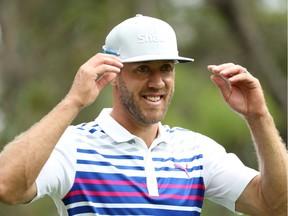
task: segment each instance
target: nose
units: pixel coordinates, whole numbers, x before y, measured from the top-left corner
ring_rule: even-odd
[[[154,71],[150,73],[149,78],[148,87],[152,88],[159,89],[163,88],[165,85],[165,84],[164,80],[160,71]]]

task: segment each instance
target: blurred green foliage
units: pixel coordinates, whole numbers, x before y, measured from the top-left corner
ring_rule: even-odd
[[[217,89],[210,80],[210,74],[206,68],[208,64],[217,64],[227,62],[232,62],[243,65],[259,78],[264,87],[268,105],[283,138],[287,138],[286,109],[273,91],[270,80],[263,76],[263,68],[249,56],[254,54],[247,51],[245,43],[231,27],[230,21],[220,9],[222,1],[168,0],[159,1],[125,0],[120,1],[106,0],[65,0],[59,1],[29,0],[25,1],[7,0],[0,0],[0,138],[0,146],[4,146],[18,134],[26,129],[39,120],[63,98],[68,90],[79,67],[94,54],[100,51],[108,32],[118,23],[139,13],[164,19],[173,26],[178,37],[180,54],[194,58],[195,62],[191,64],[177,64],[176,69],[176,92],[167,116],[163,123],[173,126],[181,126],[206,135],[220,143],[230,152],[235,152],[247,165],[257,169],[257,162],[249,132],[243,120],[226,106]],[[243,11],[248,14],[249,22],[254,23],[257,28],[256,36],[260,39],[254,42],[263,41],[262,46],[271,58],[278,73],[271,71],[275,76],[287,79],[287,59],[286,52],[287,22],[285,9],[273,10],[265,6],[264,1],[254,1],[243,0],[232,1],[236,5],[241,3]],[[0,215],[6,216],[57,215],[56,209],[49,197],[27,206],[7,206],[0,203]],[[112,96],[111,87],[107,87],[102,93],[94,104],[81,112],[75,120],[74,124],[90,121],[96,117],[102,108],[112,106]],[[203,215],[215,215],[228,216],[234,214],[208,201],[204,206]],[[283,94],[287,94],[287,86],[276,86]],[[264,54],[259,51],[257,55]]]

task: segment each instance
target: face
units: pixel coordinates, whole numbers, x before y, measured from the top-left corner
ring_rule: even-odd
[[[133,120],[142,125],[147,125],[154,124],[162,120],[166,113],[174,93],[174,80],[175,76],[174,69],[174,61],[153,61],[149,62],[125,63],[121,73],[117,76],[118,90],[121,105]]]

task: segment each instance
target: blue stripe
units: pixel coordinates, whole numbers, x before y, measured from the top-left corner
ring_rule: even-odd
[[[127,176],[123,174],[119,173],[107,173],[95,172],[91,172],[77,171],[76,174],[75,178],[91,179],[106,180],[118,180],[129,181],[133,181],[139,183],[139,184],[146,183],[146,179],[143,177],[135,177]]]
[[[176,163],[187,162],[191,162],[195,160],[197,160],[203,158],[203,154],[198,154],[200,155],[196,155],[190,158],[185,158],[177,159],[173,157],[165,158],[153,158],[153,161],[157,161],[164,162],[171,161]]]
[[[105,158],[120,159],[131,159],[142,160],[144,159],[143,156],[129,155],[109,155],[101,154],[95,150],[87,149],[79,149],[78,147],[77,152],[80,153],[93,154],[97,154],[101,155]],[[191,162],[195,160],[203,158],[203,154],[198,154],[200,155],[196,155],[190,158],[185,158],[177,159],[173,157],[165,158],[156,158],[158,157],[153,158],[153,161],[157,161],[164,162],[171,161],[176,163],[187,162]]]
[[[161,167],[159,168],[155,168],[156,171],[177,171],[182,172],[184,171],[178,168],[165,167]],[[188,168],[186,169],[188,173],[194,171],[199,170],[203,170],[203,166],[201,165],[199,166],[195,166],[191,168]]]
[[[93,196],[80,194],[67,198],[65,198],[62,200],[65,205],[68,205],[72,203],[83,202],[83,201],[87,202],[100,203],[130,204],[147,204],[147,203],[155,205],[159,204],[160,205],[168,205],[185,206],[187,207],[192,206],[200,208],[202,208],[202,201],[196,200],[187,200],[189,199],[184,200],[167,198],[154,197],[130,196]]]
[[[82,190],[93,191],[110,192],[114,192],[143,193],[147,194],[147,189],[144,185],[142,186],[137,185],[137,183],[133,182],[129,182],[134,184],[130,185],[126,185],[108,184],[103,185],[101,184],[93,184],[75,183],[71,189],[70,191],[75,191]],[[199,196],[204,197],[204,190],[200,188],[189,188],[189,184],[183,187],[177,188],[177,184],[175,184],[175,187],[171,187],[163,188],[164,187],[159,188],[159,194],[171,195],[190,196]]]
[[[93,128],[88,131],[93,134],[93,133],[97,131],[95,128]]]
[[[204,182],[203,177],[195,177],[188,179],[187,177],[186,179],[182,178],[175,178],[171,177],[169,178],[159,177],[157,178],[158,184],[179,184],[183,185],[187,184],[188,181],[188,184],[203,184],[204,186]]]
[[[87,149],[79,149],[78,147],[77,151],[78,153],[91,154],[97,154],[103,156],[104,158],[119,159],[129,159],[138,160],[142,160],[144,159],[143,156],[127,155],[109,155],[101,154],[95,150]]]
[[[190,130],[179,127],[173,127],[175,128],[167,129],[166,132],[171,133],[173,133],[177,131],[186,131],[186,132]]]

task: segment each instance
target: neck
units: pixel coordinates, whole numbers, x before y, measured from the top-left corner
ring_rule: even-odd
[[[142,139],[146,144],[148,148],[149,148],[152,143],[156,138],[158,134],[158,127],[159,129],[158,123],[146,125],[140,124],[133,119],[131,117],[119,112],[120,111],[116,112],[114,108],[111,114],[112,118],[113,118],[122,126],[132,134]]]

